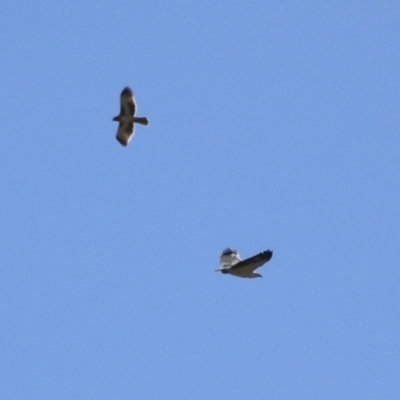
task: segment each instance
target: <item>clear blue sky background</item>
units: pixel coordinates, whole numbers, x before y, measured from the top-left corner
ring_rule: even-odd
[[[397,399],[400,395],[400,265],[398,256],[400,240],[400,3],[396,1],[123,1],[6,1],[2,4],[0,17],[1,147],[0,398],[5,400],[104,399]],[[267,249],[274,250],[273,259],[260,270],[264,279],[247,280],[215,273],[220,253],[226,245],[238,249],[243,258]],[[119,111],[119,94],[124,86],[131,86],[136,96],[139,114],[150,118],[150,127],[138,126],[130,146],[124,149],[115,139],[117,123],[110,121]]]

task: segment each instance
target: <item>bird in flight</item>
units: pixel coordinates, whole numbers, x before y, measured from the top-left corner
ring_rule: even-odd
[[[147,125],[150,123],[146,117],[135,117],[136,108],[136,103],[132,91],[129,87],[125,87],[122,91],[120,97],[121,110],[119,115],[113,118],[113,121],[118,121],[119,125],[116,137],[120,144],[124,146],[128,145],[134,134],[134,123],[138,123],[143,125]]]
[[[220,256],[220,261],[221,267],[215,271],[220,271],[224,274],[230,274],[238,277],[247,278],[252,278],[263,277],[258,273],[254,271],[263,265],[267,262],[272,258],[273,252],[269,250],[265,251],[254,256],[246,259],[242,260],[238,252],[227,247]]]

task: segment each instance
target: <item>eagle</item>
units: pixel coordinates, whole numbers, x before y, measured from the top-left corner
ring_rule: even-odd
[[[127,146],[132,138],[134,133],[134,123],[138,123],[146,126],[150,123],[146,117],[135,117],[136,107],[136,103],[132,91],[129,87],[125,87],[122,91],[120,97],[121,110],[119,115],[113,118],[113,121],[118,121],[119,125],[116,138],[122,146]]]
[[[238,252],[227,247],[222,253],[220,257],[221,268],[214,271],[220,271],[224,274],[230,274],[238,277],[247,278],[252,278],[263,277],[258,273],[254,271],[263,265],[267,262],[272,258],[273,252],[269,250],[262,252],[252,257],[242,260]]]

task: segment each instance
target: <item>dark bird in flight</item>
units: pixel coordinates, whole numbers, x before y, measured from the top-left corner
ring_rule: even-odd
[[[147,125],[150,123],[146,117],[135,117],[136,108],[136,103],[132,91],[129,87],[125,87],[121,93],[120,98],[121,110],[119,115],[113,118],[113,121],[118,121],[119,123],[118,132],[117,130],[116,138],[123,146],[127,146],[134,134],[134,123],[138,123],[143,125]]]
[[[272,258],[273,252],[269,250],[265,251],[247,259],[243,260],[241,258],[237,251],[229,248],[226,248],[220,257],[221,268],[220,268],[215,271],[220,271],[224,274],[230,274],[238,277],[247,278],[252,278],[263,277],[258,273],[254,271],[263,265],[267,262]]]

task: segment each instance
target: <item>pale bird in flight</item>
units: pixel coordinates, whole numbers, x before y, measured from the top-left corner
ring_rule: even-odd
[[[258,273],[254,271],[263,265],[267,262],[272,258],[273,252],[269,250],[265,251],[254,256],[246,259],[242,260],[238,252],[229,248],[226,248],[220,257],[221,268],[220,268],[215,271],[220,271],[225,274],[230,274],[238,277],[247,278],[252,278],[263,277]]]
[[[135,117],[136,108],[136,103],[132,91],[129,87],[125,87],[121,93],[120,98],[121,110],[119,115],[113,118],[113,121],[118,121],[119,123],[118,132],[117,130],[116,138],[123,146],[127,146],[132,138],[134,134],[134,123],[138,123],[143,125],[147,125],[150,123],[146,117]]]

